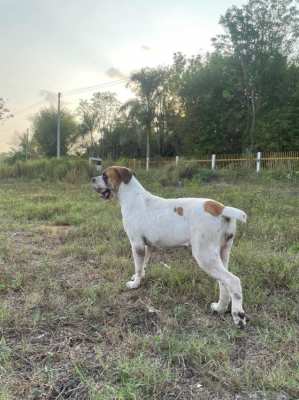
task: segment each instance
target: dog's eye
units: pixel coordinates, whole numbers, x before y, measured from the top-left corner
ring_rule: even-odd
[[[108,178],[106,174],[104,173],[103,172],[102,177],[104,182],[107,186],[108,181]]]

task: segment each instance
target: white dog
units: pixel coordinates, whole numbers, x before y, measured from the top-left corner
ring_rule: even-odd
[[[200,267],[219,282],[220,294],[218,303],[211,303],[211,310],[223,314],[227,309],[231,300],[231,312],[235,324],[242,328],[247,324],[242,304],[242,291],[240,279],[228,270],[229,257],[236,229],[236,220],[246,222],[247,215],[241,210],[231,207],[227,207],[213,200],[202,198],[189,198],[165,199],[149,193],[139,182],[129,169],[122,167],[108,167],[101,176],[92,178],[93,187],[106,201],[114,196],[119,200],[122,214],[124,228],[130,241],[135,265],[135,273],[132,278],[127,284],[127,288],[134,289],[139,287],[142,279],[145,275],[145,268],[149,258],[151,247],[165,248],[181,246],[191,246],[192,254]]]

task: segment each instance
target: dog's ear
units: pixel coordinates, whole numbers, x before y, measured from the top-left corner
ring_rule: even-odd
[[[131,170],[125,167],[115,167],[116,170],[119,175],[122,182],[126,184],[128,184],[129,183],[131,179],[133,174]]]
[[[118,190],[119,186],[122,182],[126,184],[128,184],[130,181],[132,177],[132,173],[130,169],[123,167],[115,166],[111,166],[113,167],[108,167],[105,171],[105,172],[108,177],[108,181],[113,190]]]

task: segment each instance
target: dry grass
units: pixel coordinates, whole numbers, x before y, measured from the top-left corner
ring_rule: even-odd
[[[123,231],[117,204],[99,201],[98,196],[86,185],[13,181],[1,183],[0,190],[0,399],[69,399],[116,400],[261,399],[299,399],[298,298],[299,288],[298,267],[299,261],[298,186],[291,183],[259,179],[248,183],[238,179],[197,184],[196,178],[181,187],[163,187],[155,180],[143,177],[150,189],[166,196],[191,195],[212,197],[222,202],[243,208],[249,215],[248,226],[240,227],[230,266],[243,280],[246,310],[252,318],[245,332],[233,327],[230,315],[220,317],[210,314],[208,304],[217,298],[217,285],[195,266],[187,249],[154,254],[144,285],[136,291],[126,291],[125,282],[132,273],[132,262],[128,241]],[[161,261],[170,265],[171,269],[164,268]]]

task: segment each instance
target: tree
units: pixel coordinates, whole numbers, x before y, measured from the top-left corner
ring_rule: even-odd
[[[25,161],[36,157],[37,156],[37,152],[36,143],[33,137],[30,136],[29,131],[28,129],[27,131],[20,135],[18,139],[19,139],[19,142],[17,146],[10,151],[8,158],[7,157],[8,162],[13,163],[16,161],[21,160]]]
[[[257,130],[260,134],[256,136],[256,145],[260,150],[278,151],[299,150],[299,69],[297,64],[291,63],[283,74],[279,73],[280,83],[280,89],[275,93],[269,93],[268,108],[264,107],[263,117],[257,121]],[[270,81],[268,91],[270,92],[272,86]]]
[[[165,78],[165,71],[161,68],[156,69],[152,68],[144,68],[139,71],[134,73],[131,75],[129,84],[137,96],[137,100],[128,104],[128,107],[131,108],[131,112],[135,112],[136,115],[139,115],[139,121],[144,126],[146,134],[146,157],[150,158],[150,140],[154,127],[154,121],[157,116],[157,111],[162,89],[162,85]]]
[[[91,147],[91,152],[95,151],[98,141],[103,139],[105,133],[110,132],[117,118],[120,106],[120,103],[117,99],[115,94],[110,92],[97,92],[99,93],[94,93],[90,101],[86,100],[81,100],[78,107],[77,112],[81,120],[79,131],[82,138],[89,136],[89,145],[86,147]]]
[[[226,31],[224,35],[217,36],[214,40],[216,51],[226,55],[233,55],[239,68],[243,91],[244,105],[247,111],[247,115],[244,142],[244,146],[253,149],[254,145],[257,116],[263,103],[265,84],[269,71],[274,72],[276,66],[282,63],[286,64],[287,60],[293,53],[294,47],[299,36],[299,24],[298,11],[294,4],[294,0],[251,0],[240,8],[234,6],[227,10],[226,14],[219,21]],[[268,81],[267,88],[270,86]]]
[[[3,98],[0,98],[0,121],[3,120],[10,118],[14,117],[13,116],[10,112],[8,108],[5,107],[5,102]]]
[[[206,59],[189,60],[186,67],[179,92],[182,100],[183,108],[183,130],[185,134],[183,138],[183,150],[184,154],[203,154],[215,152],[236,152],[241,151],[240,127],[243,115],[241,107],[241,91],[239,86],[235,66],[232,57],[224,56],[215,53],[206,57]]]
[[[36,141],[40,154],[50,157],[56,156],[57,150],[57,111],[53,108],[46,108],[37,113],[33,119],[33,136]],[[61,110],[61,155],[66,155],[68,151],[78,136],[78,126],[72,114],[65,110]]]
[[[143,149],[145,148],[145,138],[142,134],[138,126],[135,122],[131,123],[129,118],[122,114],[122,117],[117,120],[113,129],[105,134],[103,139],[100,143],[100,155],[106,157],[116,159],[123,157],[137,158],[142,156],[144,157]]]

